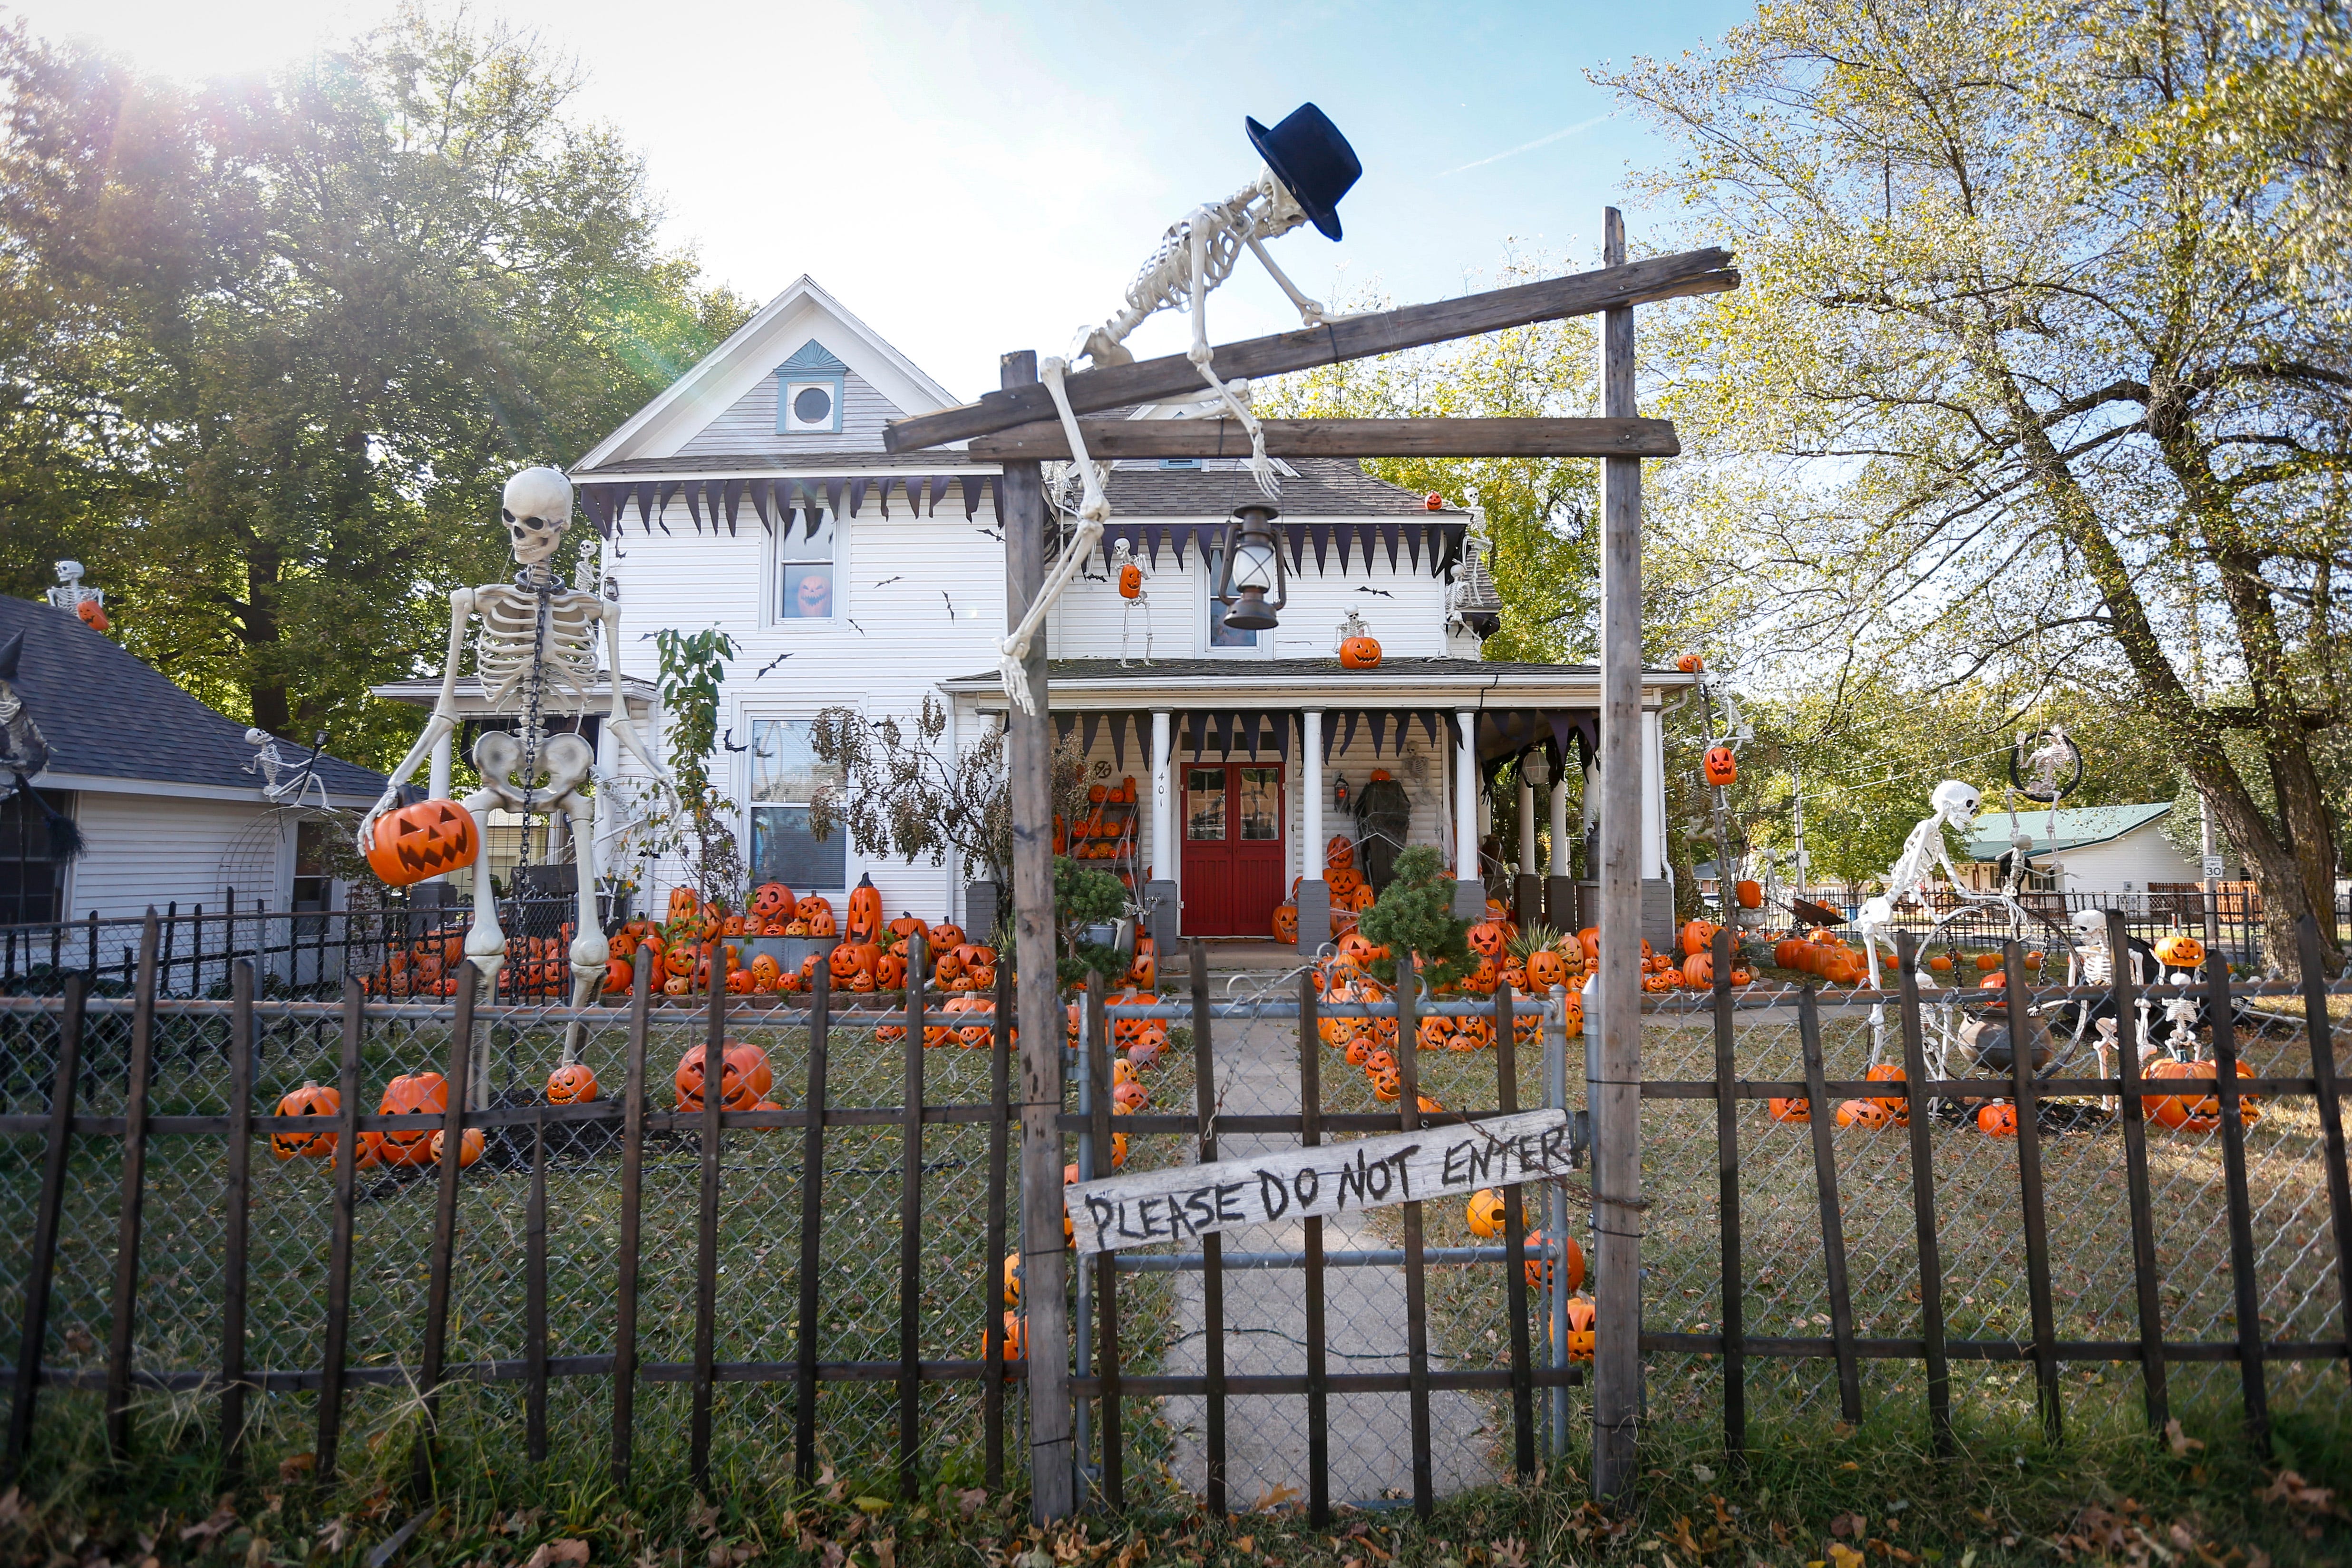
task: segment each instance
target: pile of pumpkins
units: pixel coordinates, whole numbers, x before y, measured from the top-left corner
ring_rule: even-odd
[[[1984,989],[2004,989],[2007,979],[2002,953],[1996,952],[1982,952],[1972,955],[1949,949],[1927,958],[1927,968],[1936,977],[1954,976],[1971,965],[1978,975],[1977,985]],[[2042,966],[2045,957],[2040,950],[2027,952],[2022,957],[2023,967],[2030,973],[2038,972]],[[1958,984],[1956,979],[1946,984]]]
[[[1716,981],[1712,942],[1722,927],[1696,918],[1685,924],[1676,935],[1674,952],[1656,954],[1644,939],[1642,965],[1643,991],[1662,994],[1678,989],[1711,990]],[[1745,987],[1754,981],[1753,972],[1737,956],[1737,942],[1728,981],[1733,987]]]
[[[1323,879],[1328,889],[1330,910],[1330,936],[1337,939],[1355,931],[1359,915],[1376,902],[1376,894],[1355,863],[1355,844],[1342,834],[1329,838]],[[1276,942],[1294,945],[1299,939],[1297,899],[1304,878],[1295,879],[1288,901],[1276,906],[1272,917],[1271,932]],[[1375,770],[1371,778],[1382,781],[1390,776],[1385,770]]]
[[[438,1164],[445,1146],[444,1131],[438,1128],[362,1131],[358,1136],[358,1169],[425,1167]],[[448,1105],[447,1083],[441,1073],[428,1071],[394,1077],[386,1086],[376,1111],[380,1115],[445,1115]],[[299,1158],[331,1159],[339,1138],[335,1131],[276,1131],[269,1139],[272,1154],[281,1163]],[[278,1101],[276,1115],[292,1117],[328,1117],[341,1114],[342,1102],[339,1089],[307,1081]],[[471,1166],[486,1150],[485,1133],[478,1128],[467,1128],[462,1134],[459,1148],[460,1166]]]
[[[1135,844],[1138,788],[1136,778],[1129,774],[1116,786],[1097,783],[1088,787],[1089,812],[1072,826],[1060,813],[1055,816],[1054,851],[1080,860],[1108,860],[1120,858],[1133,850]],[[1105,809],[1127,806],[1128,810]]]
[[[464,931],[452,931],[392,947],[379,969],[359,979],[364,994],[387,998],[455,996],[458,988],[458,972],[464,962]],[[500,989],[515,997],[561,998],[569,995],[572,983],[569,952],[574,927],[567,921],[554,937],[508,936],[505,963],[500,972]]]
[[[1580,1292],[1586,1270],[1582,1249],[1573,1236],[1560,1238],[1559,1256],[1559,1287],[1569,1293],[1565,1348],[1571,1362],[1591,1362],[1596,1343],[1597,1313],[1593,1301]],[[1465,1214],[1472,1234],[1483,1240],[1498,1240],[1505,1237],[1505,1202],[1500,1190],[1486,1187],[1472,1194]],[[1533,1255],[1552,1245],[1542,1229],[1528,1232],[1524,1245],[1529,1255],[1524,1266],[1526,1281],[1530,1290],[1544,1291],[1554,1284],[1555,1259]],[[1531,1310],[1541,1311],[1540,1306],[1530,1302]]]
[[[739,915],[699,898],[692,888],[673,889],[665,921],[632,921],[611,937],[604,993],[626,995],[634,985],[634,959],[640,947],[654,952],[660,992],[675,999],[708,993],[715,980],[731,994],[755,996],[813,990],[821,963],[836,990],[863,994],[903,990],[919,937],[935,989],[982,994],[994,987],[997,956],[993,948],[967,942],[962,929],[949,921],[930,925],[908,912],[885,921],[879,892],[867,878],[849,896],[845,921],[837,921],[830,900],[816,894],[796,896],[782,883],[765,882],[755,890],[747,911]],[[743,960],[741,939],[759,936],[838,937],[829,953],[806,955],[796,970],[787,970],[766,953]]]

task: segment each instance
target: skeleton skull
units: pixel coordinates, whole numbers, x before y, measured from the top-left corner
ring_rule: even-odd
[[[559,470],[546,466],[521,469],[509,479],[503,490],[501,519],[510,533],[513,558],[520,565],[531,566],[543,563],[555,552],[570,524],[572,498],[571,481]]]
[[[80,562],[72,560],[59,560],[54,563],[55,574],[58,583],[69,587],[77,587],[85,574],[85,567]]]
[[[1931,794],[1931,807],[1938,816],[1955,827],[1966,827],[1978,815],[1981,798],[1979,792],[1974,787],[1958,780],[1946,780],[1939,784]]]

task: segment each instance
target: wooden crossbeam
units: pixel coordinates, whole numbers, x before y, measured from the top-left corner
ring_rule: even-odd
[[[1735,289],[1740,281],[1727,251],[1711,247],[1454,299],[1342,319],[1318,327],[1219,346],[1213,363],[1220,376],[1259,378],[1548,321]],[[976,404],[891,422],[884,433],[888,450],[901,453],[988,435],[1054,417],[1053,405],[1042,384],[990,393]],[[1083,414],[1204,391],[1199,372],[1183,354],[1073,373],[1064,385],[1074,412]]]
[[[1286,457],[1673,457],[1681,451],[1673,424],[1658,418],[1507,418],[1269,419],[1263,422],[1268,453]],[[1093,458],[1246,457],[1251,449],[1247,435],[1235,421],[1194,419],[1082,420],[1080,432]],[[1065,459],[1072,456],[1059,422],[1038,422],[973,438],[968,450],[973,457],[1000,459]]]

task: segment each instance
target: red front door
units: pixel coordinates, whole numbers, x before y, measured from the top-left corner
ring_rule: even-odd
[[[1271,937],[1273,910],[1283,901],[1286,867],[1282,766],[1264,763],[1196,763],[1185,768],[1181,878],[1182,931],[1186,935]]]

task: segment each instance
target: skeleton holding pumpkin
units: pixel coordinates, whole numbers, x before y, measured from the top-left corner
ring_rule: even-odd
[[[361,852],[374,847],[378,820],[398,806],[400,788],[461,721],[455,697],[470,622],[478,617],[473,657],[487,714],[519,719],[515,731],[485,731],[472,751],[482,785],[457,803],[471,819],[477,842],[488,810],[565,815],[577,863],[578,918],[568,957],[574,980],[574,1005],[585,1005],[603,984],[610,949],[595,915],[595,797],[586,791],[594,776],[595,752],[581,734],[550,731],[547,721],[560,711],[583,712],[598,673],[599,631],[606,667],[614,672],[606,721],[621,743],[658,780],[667,777],[628,717],[619,679],[620,617],[618,605],[560,582],[548,565],[572,523],[572,491],[569,479],[556,468],[522,468],[504,487],[501,514],[518,571],[513,581],[452,591],[449,638],[441,689],[430,719],[359,827]],[[490,877],[473,878],[474,917],[462,950],[489,984],[505,961],[506,938],[499,924]]]

